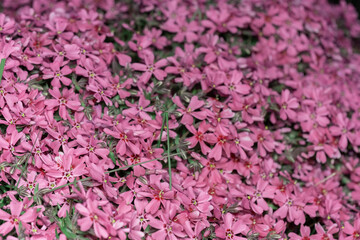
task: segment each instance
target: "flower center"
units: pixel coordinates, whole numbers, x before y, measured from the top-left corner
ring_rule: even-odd
[[[227,229],[225,235],[226,235],[226,239],[233,239],[234,234],[232,230],[231,229]]]
[[[62,97],[62,98],[59,99],[59,103],[60,105],[64,105],[67,104],[67,100],[66,99]]]

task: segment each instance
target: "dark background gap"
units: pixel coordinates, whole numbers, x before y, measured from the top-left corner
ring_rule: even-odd
[[[360,20],[360,0],[346,0],[346,2],[350,3],[354,6],[358,13],[358,17]],[[328,3],[335,4],[339,4],[340,2],[340,0],[327,0],[330,2]]]

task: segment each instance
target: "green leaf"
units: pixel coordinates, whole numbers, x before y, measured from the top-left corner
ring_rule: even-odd
[[[116,165],[116,160],[114,152],[111,151],[109,154],[109,158],[112,160],[115,165]]]
[[[58,232],[57,231],[57,227],[55,230],[56,239],[59,239],[60,238]]]
[[[5,65],[6,59],[1,59],[0,68],[0,85],[1,83],[2,78]]]
[[[60,224],[60,226],[59,226],[61,230],[62,233],[69,239],[73,239],[77,238],[77,235],[74,233],[69,230],[71,229],[69,229],[64,225]]]
[[[167,151],[168,161],[169,177],[169,185],[170,191],[172,188],[172,171],[171,166],[170,149],[170,144],[169,127],[169,117],[168,112],[165,112],[166,121],[167,129]]]
[[[162,113],[161,115],[163,119],[162,123],[161,130],[159,138],[157,145],[157,149],[158,148],[160,147],[162,135],[164,130],[165,120],[166,120],[164,116],[165,116],[165,113]]]
[[[67,226],[71,226],[72,224],[69,214],[68,210],[67,212],[66,210],[66,217],[64,218],[64,222],[66,225]]]

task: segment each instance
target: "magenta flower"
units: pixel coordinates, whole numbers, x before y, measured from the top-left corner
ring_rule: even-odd
[[[44,68],[43,73],[43,78],[46,79],[52,79],[51,84],[52,86],[57,88],[61,88],[61,86],[60,82],[67,86],[68,86],[73,82],[69,78],[64,76],[71,74],[69,73],[72,73],[72,71],[68,65],[63,66],[65,64],[61,61],[57,61],[50,64],[49,65],[50,68]]]
[[[298,108],[299,106],[299,104],[296,98],[291,98],[290,100],[290,92],[287,88],[286,90],[282,91],[281,98],[278,98],[277,101],[280,106],[280,117],[282,120],[286,120],[288,118],[292,120],[295,120],[296,116],[296,112],[294,110]]]
[[[231,152],[235,153],[239,153],[241,157],[241,159],[247,159],[247,156],[245,151],[250,151],[254,149],[252,147],[254,143],[253,141],[250,137],[249,133],[245,132],[241,132],[237,134],[233,140],[233,143],[231,147]]]
[[[211,9],[206,12],[206,16],[207,16],[209,20],[204,20],[200,23],[205,27],[210,28],[210,33],[214,33],[215,31],[224,32],[230,31],[232,33],[236,33],[237,31],[237,27],[243,27],[247,24],[250,23],[251,19],[249,17],[245,16],[241,17],[242,18],[237,17],[233,17],[235,16],[227,9],[226,10],[226,6],[222,6],[219,11],[212,9]]]
[[[231,145],[230,142],[231,138],[232,137],[220,132],[218,127],[217,130],[214,134],[210,134],[207,136],[207,140],[210,144],[211,143],[215,144],[215,146],[209,153],[208,157],[213,158],[217,161],[221,159],[222,155],[222,151],[224,150],[224,153],[225,151],[227,157],[230,157],[230,149]]]
[[[310,108],[303,108],[301,109],[305,112],[299,112],[298,115],[298,121],[300,121],[301,125],[301,126],[304,130],[305,131],[310,131],[317,128],[317,126],[326,127],[330,122],[328,118],[329,112],[326,107],[319,107],[314,111],[310,110]]]
[[[193,148],[199,143],[203,154],[207,154],[207,153],[212,150],[204,143],[207,141],[207,136],[210,135],[206,133],[207,131],[211,126],[204,121],[202,121],[199,125],[198,129],[197,131],[193,125],[185,125],[186,127],[194,136],[191,137],[186,139],[186,141],[188,141],[190,143],[189,148]]]
[[[200,32],[202,29],[195,21],[189,22],[187,22],[185,18],[181,17],[177,17],[174,21],[169,21],[165,23],[162,27],[165,31],[176,33],[176,34],[173,39],[176,42],[182,42],[185,40],[190,43],[191,42],[196,41],[198,38],[198,34],[197,36],[196,32]]]
[[[25,209],[25,213],[21,214],[21,213],[24,209],[24,207],[23,202],[19,201],[18,201],[14,198],[12,198],[10,204],[10,208],[11,214],[8,213],[0,209],[0,219],[6,222],[2,224],[0,228],[0,233],[4,236],[8,234],[15,226],[17,233],[19,233],[19,225],[21,222],[22,226],[26,228],[28,224],[26,223],[30,223],[35,221],[37,217],[37,213],[36,208],[31,208]]]
[[[53,99],[47,99],[45,102],[46,106],[47,104],[47,109],[54,109],[59,108],[59,114],[62,118],[66,120],[68,116],[67,112],[67,108],[68,108],[75,111],[81,110],[81,105],[79,101],[75,101],[73,95],[74,93],[72,89],[68,90],[66,88],[62,90],[62,94],[59,89],[60,88],[54,87],[53,89],[49,89],[49,93],[55,98]]]
[[[81,231],[85,231],[89,230],[93,225],[95,233],[98,238],[108,238],[109,234],[105,227],[103,226],[106,226],[108,222],[107,215],[102,211],[98,208],[99,203],[95,200],[92,200],[92,199],[88,197],[86,201],[86,207],[82,204],[78,203],[75,206],[76,210],[85,218],[79,218],[77,222],[79,224],[80,228]]]
[[[185,194],[181,194],[179,197],[181,201],[187,209],[188,208],[189,208],[191,212],[196,211],[198,211],[207,215],[207,216],[211,215],[210,211],[211,212],[213,208],[210,202],[212,198],[209,194],[203,191],[197,192],[197,194],[191,186],[186,192]]]
[[[150,119],[150,116],[146,113],[149,112],[153,112],[154,107],[149,105],[151,102],[144,97],[146,96],[140,95],[138,103],[139,104],[131,103],[128,101],[125,102],[128,107],[131,107],[122,111],[124,115],[128,115],[130,114],[134,116],[140,115],[139,116],[142,118],[146,119]]]
[[[86,89],[89,91],[93,92],[93,95],[94,97],[97,101],[98,102],[104,101],[107,106],[112,106],[113,104],[111,100],[110,100],[112,93],[112,92],[109,88],[108,90],[103,88],[100,84],[98,84],[95,82],[92,83],[94,84],[89,84]]]
[[[251,128],[251,129],[253,133],[250,134],[250,136],[254,142],[257,142],[258,149],[257,149],[260,155],[260,156],[264,157],[266,156],[266,152],[273,152],[275,148],[275,142],[270,131],[265,129]]]
[[[15,30],[15,21],[9,17],[2,13],[0,15],[0,34],[12,34]]]
[[[149,223],[149,225],[158,230],[154,233],[151,236],[155,239],[163,240],[168,239],[179,239],[176,237],[182,238],[186,236],[181,225],[171,220],[175,217],[176,211],[176,207],[172,206],[170,202],[167,202],[167,203],[164,210],[159,213],[160,220],[156,219],[152,215],[148,215]]]
[[[76,142],[81,146],[74,150],[74,155],[78,156],[86,154],[89,156],[89,160],[94,163],[99,163],[99,157],[102,159],[107,159],[109,154],[109,150],[108,149],[102,148],[99,146],[102,142],[93,137],[88,138],[84,138],[81,134],[76,136]]]
[[[208,114],[204,111],[194,111],[204,106],[204,101],[199,100],[197,96],[193,96],[191,99],[189,104],[187,108],[182,104],[181,99],[177,96],[173,97],[173,102],[181,109],[177,109],[177,110],[182,116],[181,123],[187,125],[191,125],[193,122],[193,117],[194,117],[200,120],[204,120]]]
[[[340,230],[337,228],[337,224],[333,224],[328,226],[326,232],[325,229],[318,223],[316,223],[315,226],[315,228],[317,232],[317,234],[311,236],[311,239],[318,240],[329,239],[327,240],[332,240],[336,239],[332,236]]]
[[[230,79],[226,79],[224,82],[225,86],[219,86],[217,89],[224,94],[229,95],[236,95],[234,94],[240,95],[244,95],[250,93],[250,86],[241,83],[242,77],[243,79],[243,75],[242,73],[237,71],[233,71],[231,75]]]
[[[110,77],[110,72],[106,70],[106,65],[104,64],[98,63],[94,63],[94,61],[89,58],[87,58],[83,60],[80,60],[80,65],[77,65],[75,69],[76,74],[89,78],[89,82],[92,83],[95,81],[100,85],[105,88],[108,87],[108,83],[105,79]]]
[[[167,75],[166,71],[159,69],[167,65],[167,60],[163,59],[155,63],[154,62],[154,54],[151,52],[147,52],[144,56],[145,64],[135,63],[134,62],[131,66],[133,70],[145,72],[140,76],[139,80],[144,83],[147,83],[152,75],[154,75],[158,80],[162,81]]]
[[[61,178],[59,185],[66,184],[64,183],[71,182],[76,178],[88,173],[88,172],[85,168],[85,166],[83,160],[74,156],[74,149],[70,148],[60,159],[61,163],[60,169],[51,169],[47,171],[47,175],[51,177],[57,178]]]
[[[346,221],[344,225],[343,232],[350,236],[348,236],[343,239],[346,240],[356,240],[360,239],[360,218],[357,218],[352,225],[347,221]]]
[[[174,199],[175,193],[174,191],[169,189],[169,184],[165,182],[161,182],[159,181],[163,178],[160,176],[151,175],[149,183],[147,187],[142,189],[138,192],[138,196],[144,198],[146,197],[151,198],[151,201],[146,205],[145,210],[148,213],[155,214],[159,209],[161,205],[166,206],[167,203],[171,203]]]
[[[270,187],[268,182],[261,179],[260,178],[257,182],[256,189],[254,189],[251,187],[245,187],[245,192],[247,195],[247,199],[249,200],[250,206],[253,211],[258,214],[261,214],[269,209],[268,205],[264,199],[265,198],[273,199],[274,198],[275,188],[271,186]]]
[[[343,116],[343,114],[339,113],[336,117],[336,121],[337,125],[336,126],[332,126],[329,128],[330,132],[333,136],[340,136],[339,142],[339,146],[341,150],[345,150],[348,144],[348,142],[354,143],[355,136],[353,132],[354,132],[355,126],[355,121],[349,119]]]
[[[215,232],[217,237],[228,240],[241,240],[244,238],[236,236],[238,234],[242,232],[246,229],[246,225],[240,220],[234,221],[234,216],[230,213],[226,213],[226,215],[222,216],[224,222],[219,229],[218,227]]]
[[[116,147],[116,151],[121,155],[124,155],[130,151],[135,154],[139,154],[140,150],[138,146],[134,143],[136,139],[133,134],[133,133],[128,127],[129,125],[124,122],[123,124],[119,124],[115,127],[115,131],[105,128],[104,131],[105,133],[110,135],[121,140],[117,143]]]
[[[310,228],[307,226],[301,225],[300,230],[301,236],[297,234],[293,233],[289,233],[289,234],[290,239],[288,240],[307,240],[305,239],[309,240],[311,239],[310,236]]]
[[[144,31],[145,36],[146,36],[151,39],[152,43],[152,45],[156,47],[158,49],[163,49],[168,43],[168,41],[166,37],[164,36],[160,36],[162,35],[162,31],[158,29],[154,28],[150,29],[152,30],[146,29]]]

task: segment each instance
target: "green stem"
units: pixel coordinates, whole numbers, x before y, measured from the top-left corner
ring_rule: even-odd
[[[24,172],[27,167],[28,163],[28,160],[26,160],[25,165],[21,172],[20,176],[17,183],[15,187],[15,189],[18,189],[19,184]],[[34,144],[32,147],[31,151],[30,152],[32,156],[33,160],[35,160],[33,155],[32,153],[36,143],[39,136],[40,135],[42,135],[42,132],[40,132],[36,137]],[[2,72],[0,72],[0,75],[2,75]],[[1,82],[1,77],[0,80]],[[1,69],[1,65],[0,67]],[[2,65],[2,62],[1,63]]]
[[[76,183],[80,181],[85,181],[90,179],[90,177],[88,177],[78,180],[75,179],[73,182],[70,182],[66,184],[56,187],[48,191],[47,193],[53,192],[60,189]]]
[[[165,119],[164,114],[166,113],[162,113],[161,115],[163,119],[162,123],[161,130],[159,138],[157,145],[157,148],[159,148],[161,143],[161,140],[164,128],[165,123]]]
[[[166,156],[162,156],[164,157],[152,159],[147,161],[135,164],[128,166],[123,167],[115,169],[105,172],[107,174],[115,172],[126,169],[130,167],[132,167],[146,163],[154,161],[164,159],[162,158],[166,157]],[[90,177],[88,177],[78,180],[75,179],[73,182],[70,182],[66,184],[56,187],[46,192],[48,193],[53,192],[60,189],[71,185],[76,183],[77,182],[82,182],[91,179]],[[180,154],[172,154],[167,156],[168,157],[169,159],[171,156],[175,156]]]
[[[169,119],[168,112],[165,113],[167,128],[167,153],[168,161],[169,175],[169,179],[170,191],[172,188],[172,172],[171,167],[170,150],[170,144],[169,127]]]
[[[5,65],[6,59],[1,59],[0,68],[0,85],[1,83],[2,78]]]
[[[152,159],[144,162],[142,162],[135,164],[127,166],[126,166],[119,168],[108,171],[105,173],[110,173],[115,172],[126,169],[130,167],[132,167],[143,164],[154,161],[163,159],[163,158],[167,156],[164,156],[164,157]],[[179,154],[177,154],[172,154],[169,156],[175,156]]]

